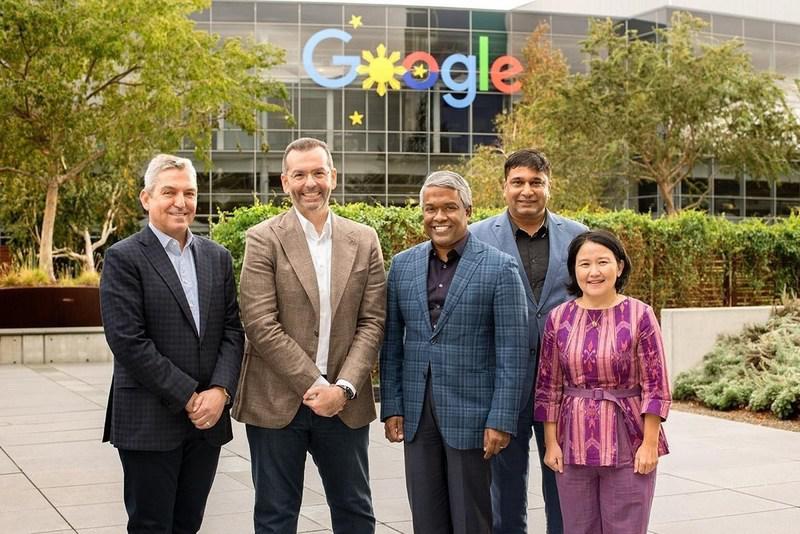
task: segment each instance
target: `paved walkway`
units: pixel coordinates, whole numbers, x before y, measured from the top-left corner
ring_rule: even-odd
[[[0,533],[123,533],[126,516],[122,503],[121,470],[113,447],[100,443],[111,364],[69,364],[33,367],[0,366]],[[800,531],[800,434],[674,411],[665,427],[673,453],[662,459],[649,532],[660,534],[786,534]],[[235,440],[225,447],[201,532],[205,534],[252,533],[251,517],[253,498],[248,449],[242,425],[235,425]],[[412,533],[403,477],[402,447],[385,442],[381,424],[372,425],[370,455],[374,504],[380,533]],[[308,462],[300,532],[329,532],[330,521],[321,484],[312,462]],[[538,462],[534,460],[529,495],[531,534],[544,533]]]

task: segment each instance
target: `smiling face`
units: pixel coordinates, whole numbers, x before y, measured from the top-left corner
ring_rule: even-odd
[[[425,233],[430,237],[439,257],[446,257],[447,253],[466,235],[469,218],[471,214],[471,208],[465,208],[457,190],[445,187],[429,186],[423,191],[423,221]]]
[[[583,298],[592,302],[607,302],[614,299],[617,293],[615,285],[618,277],[623,273],[624,261],[618,261],[611,249],[600,244],[587,240],[578,251],[575,263],[575,278],[583,294]]]
[[[550,198],[549,177],[543,172],[527,167],[515,167],[510,169],[504,183],[503,194],[512,219],[520,226],[541,223],[545,215],[545,209]]]
[[[187,235],[187,231],[195,216],[196,208],[197,186],[191,179],[186,169],[171,168],[160,172],[155,179],[151,190],[142,190],[140,197],[141,204],[148,213],[150,223],[164,233],[175,239],[183,246]]]
[[[336,188],[336,170],[329,166],[326,150],[318,146],[306,151],[293,150],[286,155],[286,172],[281,175],[281,179],[284,192],[290,195],[293,205],[306,219],[315,220],[315,215],[327,215],[328,204],[331,193]]]

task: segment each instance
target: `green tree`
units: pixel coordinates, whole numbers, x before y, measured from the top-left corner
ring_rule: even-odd
[[[669,215],[677,211],[672,198],[674,188],[690,176],[697,162],[712,157],[724,168],[772,180],[795,171],[792,161],[797,159],[800,128],[774,73],[756,72],[749,57],[739,40],[704,44],[698,35],[706,23],[685,13],[675,13],[669,28],[656,28],[652,38],[640,39],[634,30],[624,32],[610,20],[593,22],[582,48],[588,58],[588,72],[571,74],[552,94],[514,111],[534,119],[546,143],[557,147],[564,163],[593,176],[619,173],[635,181],[656,182]]]
[[[37,205],[44,199],[37,236],[40,268],[53,277],[53,237],[61,188],[83,176],[101,176],[104,169],[135,171],[155,151],[176,149],[183,138],[193,141],[198,157],[206,160],[213,130],[223,120],[254,132],[258,112],[286,112],[280,102],[287,98],[284,86],[267,78],[269,69],[283,60],[283,52],[267,44],[244,43],[237,39],[224,40],[195,29],[188,15],[209,6],[208,0],[41,0],[0,0],[0,187],[40,194],[38,198],[17,199]]]
[[[503,165],[507,155],[518,149],[534,147],[544,150],[551,162],[554,171],[551,180],[552,199],[549,205],[556,210],[590,208],[599,207],[608,193],[610,180],[606,173],[595,173],[595,167],[588,168],[584,160],[577,160],[572,151],[578,147],[573,143],[566,143],[565,139],[571,132],[558,132],[545,128],[541,120],[542,111],[551,106],[569,79],[569,67],[562,53],[551,45],[549,24],[542,23],[530,35],[523,50],[523,57],[526,68],[521,78],[522,85],[521,98],[511,112],[499,115],[495,121],[500,142],[499,146],[478,146],[472,157],[452,169],[465,176],[471,185],[475,204],[484,207],[500,207],[505,205],[502,192],[503,177]]]

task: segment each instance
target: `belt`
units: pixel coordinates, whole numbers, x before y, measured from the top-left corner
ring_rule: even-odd
[[[594,389],[565,386],[563,393],[568,396],[592,399],[595,400],[605,400],[613,402],[621,409],[625,409],[620,399],[639,396],[641,393],[641,386],[638,385],[632,388],[622,389],[616,389],[594,388]]]

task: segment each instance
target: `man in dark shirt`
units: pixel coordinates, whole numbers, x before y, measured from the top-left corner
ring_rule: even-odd
[[[544,451],[544,437],[542,423],[532,423],[532,397],[540,338],[549,310],[568,299],[566,284],[568,277],[566,261],[568,247],[573,237],[586,230],[584,225],[557,215],[546,209],[550,196],[551,167],[544,153],[531,149],[524,149],[511,154],[505,162],[504,196],[508,209],[499,215],[474,224],[469,228],[473,236],[514,257],[519,264],[527,299],[529,327],[529,356],[517,431],[506,449],[492,460],[492,484],[493,534],[523,534],[527,532],[527,491],[529,444],[532,431],[535,435],[542,469],[542,483],[548,534],[563,534],[562,521],[554,473],[542,463]]]
[[[463,177],[448,171],[436,171],[427,178],[420,193],[425,231],[432,240],[395,255],[389,275],[386,330],[381,357],[381,416],[388,441],[404,443],[406,478],[414,531],[427,534],[487,534],[491,533],[490,460],[506,447],[516,428],[529,352],[525,295],[516,262],[509,256],[470,236],[467,226],[471,210],[471,192]]]

